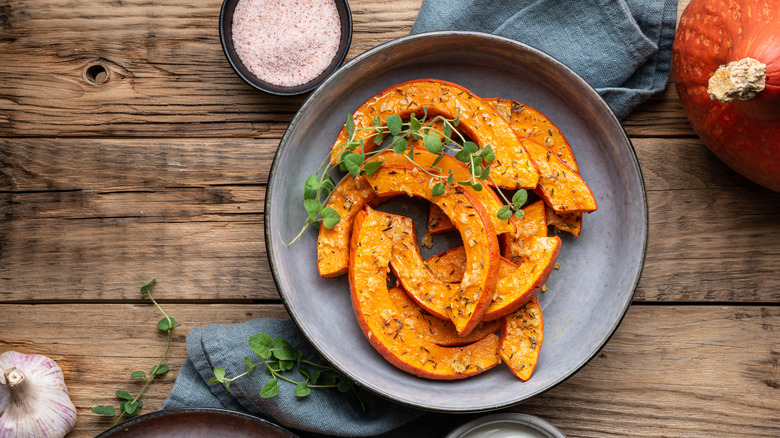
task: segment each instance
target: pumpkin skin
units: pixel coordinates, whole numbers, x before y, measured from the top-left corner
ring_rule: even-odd
[[[499,350],[499,354],[510,369],[521,381],[529,380],[536,366],[544,335],[544,328],[542,311],[537,297],[533,297],[526,305],[505,317],[502,329]]]
[[[692,0],[682,15],[673,46],[672,75],[684,109],[695,132],[715,155],[727,165],[747,178],[774,191],[780,191],[780,3],[776,0]],[[736,100],[726,103],[711,99],[707,92],[709,80],[719,66],[750,57],[766,65],[766,83],[764,89],[748,100]]]

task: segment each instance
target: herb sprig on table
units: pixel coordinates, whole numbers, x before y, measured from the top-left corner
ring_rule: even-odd
[[[489,144],[481,148],[457,130],[460,115],[450,119],[439,115],[429,118],[427,106],[421,119],[412,113],[408,122],[404,122],[399,115],[389,115],[383,124],[379,117],[374,118],[371,127],[356,127],[353,116],[349,113],[345,127],[348,139],[336,147],[342,148],[335,165],[330,164],[330,154],[325,158],[316,172],[308,177],[304,184],[304,207],[307,213],[307,218],[300,232],[287,246],[298,240],[309,226],[332,228],[342,220],[338,213],[327,205],[332,193],[341,181],[337,183],[330,175],[335,168],[347,173],[341,178],[373,175],[382,165],[385,160],[370,160],[375,156],[390,149],[405,156],[410,163],[439,181],[432,186],[432,196],[442,196],[445,192],[445,184],[469,187],[479,192],[488,181],[492,182],[489,164],[495,160],[495,154]],[[511,201],[499,190],[497,191],[506,203],[497,213],[499,220],[509,220],[513,214],[518,218],[523,218],[522,206],[527,199],[527,193],[523,188],[514,193]],[[471,177],[462,181],[455,180],[451,170],[447,175],[437,165],[446,153],[452,153],[457,160],[467,165]],[[439,156],[428,169],[415,162],[415,140],[421,140],[426,150]],[[370,130],[375,132],[374,142],[378,147],[389,137],[393,138],[387,146],[365,153],[363,140],[356,140],[356,132]]]
[[[257,366],[264,366],[266,374],[271,377],[260,390],[260,397],[265,398],[272,398],[279,394],[281,390],[279,382],[284,381],[294,386],[294,395],[298,397],[307,397],[313,389],[334,388],[341,392],[353,391],[360,402],[361,406],[365,411],[364,401],[368,401],[368,394],[355,388],[352,382],[330,366],[320,364],[304,359],[302,351],[294,349],[287,340],[279,337],[272,338],[269,334],[259,333],[251,336],[248,340],[249,347],[261,360],[257,363],[248,357],[243,358],[247,370],[243,373],[232,377],[226,376],[224,368],[220,367],[213,368],[214,375],[207,383],[212,384],[221,383],[229,393],[231,383],[240,378],[251,375]],[[295,369],[305,379],[297,380],[287,376]]]
[[[152,296],[151,291],[152,287],[155,283],[155,278],[148,282],[141,282],[140,294],[147,296],[164,317],[157,324],[157,328],[162,331],[167,333],[167,345],[164,353],[158,363],[152,367],[148,373],[144,371],[135,371],[129,376],[134,379],[139,378],[144,379],[144,385],[134,398],[129,392],[122,390],[118,390],[115,395],[122,400],[118,408],[108,405],[99,405],[92,408],[93,413],[104,416],[110,416],[114,417],[114,425],[118,424],[123,417],[131,417],[137,415],[143,405],[141,397],[155,378],[168,372],[170,368],[164,362],[170,350],[172,343],[172,336],[173,330],[182,324],[176,322],[174,318],[167,315]]]

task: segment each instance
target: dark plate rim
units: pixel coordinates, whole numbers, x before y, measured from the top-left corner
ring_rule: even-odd
[[[96,438],[109,438],[114,434],[128,428],[138,424],[156,420],[163,417],[185,414],[204,414],[227,417],[232,417],[250,421],[267,427],[293,438],[298,436],[280,426],[262,418],[243,412],[222,408],[200,407],[179,407],[181,408],[162,409],[133,417],[112,427],[96,436]]]
[[[266,196],[264,204],[264,228],[266,252],[272,272],[272,278],[287,312],[307,339],[322,356],[331,363],[330,359],[323,348],[312,340],[291,308],[281,289],[281,282],[270,243],[274,240],[271,231],[273,224],[269,216],[270,202],[275,189],[271,182],[275,178],[279,158],[287,146],[286,142],[290,132],[294,129],[302,115],[324,91],[334,81],[340,76],[345,75],[358,64],[384,51],[413,40],[451,36],[462,36],[494,41],[515,45],[520,49],[530,51],[556,65],[591,92],[594,101],[603,106],[611,116],[610,122],[617,126],[620,134],[627,144],[637,174],[642,195],[644,226],[640,260],[636,276],[633,281],[631,298],[627,300],[623,304],[620,314],[602,342],[570,372],[548,386],[516,400],[490,404],[476,408],[456,409],[447,409],[434,406],[411,403],[393,398],[372,387],[366,387],[374,393],[393,402],[419,409],[435,412],[447,412],[470,413],[487,412],[520,404],[556,387],[577,373],[599,353],[614,335],[624,318],[631,304],[643,271],[647,252],[649,224],[649,216],[647,204],[647,195],[641,168],[633,145],[616,115],[595,89],[570,68],[552,56],[540,50],[518,41],[488,33],[468,31],[435,31],[406,36],[384,43],[357,56],[343,66],[321,84],[304,102],[289,124],[274,155],[266,186]],[[350,373],[336,367],[350,379],[355,380]],[[355,381],[357,385],[365,387],[361,382]]]
[[[305,94],[321,86],[327,78],[337,70],[346,57],[351,45],[353,29],[353,23],[351,11],[348,0],[336,0],[336,4],[341,23],[341,35],[338,50],[335,57],[322,73],[310,81],[306,83],[290,87],[280,86],[264,81],[251,73],[238,57],[232,44],[232,29],[227,24],[228,18],[232,22],[233,12],[238,0],[223,0],[220,10],[218,29],[223,53],[234,72],[245,82],[252,87],[268,94],[280,96],[293,96]]]

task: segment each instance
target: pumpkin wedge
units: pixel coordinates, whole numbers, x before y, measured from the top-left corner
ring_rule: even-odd
[[[504,318],[502,327],[499,354],[510,369],[521,381],[529,380],[536,366],[544,335],[544,328],[542,311],[538,299],[535,297],[524,306]]]
[[[460,85],[435,79],[421,79],[407,82],[392,86],[369,99],[352,114],[355,128],[354,140],[363,143],[363,151],[368,152],[376,147],[374,140],[377,134],[372,128],[375,118],[379,118],[382,125],[386,124],[387,117],[395,114],[407,119],[413,112],[421,118],[426,109],[429,116],[440,115],[452,119],[459,117],[458,131],[466,135],[482,148],[489,144],[493,148],[496,158],[491,165],[491,175],[498,186],[510,188],[535,188],[538,182],[539,173],[506,120],[488,103]],[[337,165],[349,139],[345,123],[331,149],[331,164]]]
[[[333,278],[347,273],[349,258],[349,240],[351,235],[354,217],[368,202],[369,204],[376,196],[363,175],[353,178],[348,176],[341,181],[334,190],[326,206],[332,208],[340,215],[341,219],[331,230],[320,225],[317,243],[317,261],[319,273],[323,278]]]
[[[517,227],[516,231],[499,236],[502,246],[502,255],[514,263],[517,263],[528,255],[530,251],[530,241],[532,237],[546,237],[548,233],[547,226],[547,207],[542,199],[527,205],[522,209],[525,215],[520,219],[516,219]]]
[[[575,157],[570,145],[561,131],[546,115],[530,106],[516,101],[500,98],[489,98],[485,100],[489,103],[507,120],[517,136],[526,137],[543,145],[557,154],[566,165],[576,172],[579,172]]]
[[[427,230],[429,234],[434,235],[441,234],[455,230],[454,224],[450,220],[443,212],[441,209],[434,204],[430,204],[429,208],[427,222]]]
[[[459,347],[441,347],[422,338],[400,320],[397,308],[390,296],[386,285],[388,264],[394,240],[383,232],[389,220],[384,214],[366,207],[365,211],[359,212],[355,218],[350,244],[349,281],[353,308],[357,321],[369,343],[391,364],[404,371],[425,378],[446,380],[461,379],[481,373],[497,365],[500,361],[497,354],[498,336],[491,334],[474,343]]]
[[[490,306],[483,316],[484,321],[500,318],[512,312],[526,303],[538,294],[553,271],[561,248],[561,239],[557,236],[551,237],[538,237],[532,238],[530,251],[528,256],[517,263],[517,268],[511,275],[500,278],[496,289],[496,293]]]
[[[546,147],[556,154],[571,170],[579,173],[578,166],[572,149],[560,129],[541,112],[527,105],[512,100],[497,98],[487,99],[508,122],[517,135],[528,138]],[[582,228],[582,212],[558,213],[551,209],[548,213],[547,218],[548,224],[562,231],[568,232],[579,238]]]
[[[474,198],[472,189],[455,186],[445,185],[445,192],[440,196],[432,196],[432,187],[441,179],[430,175],[436,172],[432,169],[421,170],[416,167],[409,167],[384,165],[367,179],[378,196],[389,196],[403,194],[429,200],[439,206],[454,222],[466,247],[466,271],[460,285],[449,298],[446,308],[449,319],[453,321],[459,334],[464,337],[478,324],[491,302],[497,281],[500,256],[497,237],[494,230],[493,223],[483,205]]]
[[[501,320],[479,323],[475,329],[465,338],[458,335],[452,323],[432,316],[424,312],[422,308],[416,305],[402,288],[396,287],[389,289],[390,296],[396,306],[398,320],[417,333],[420,337],[440,346],[457,346],[476,342],[500,329],[501,325]]]
[[[456,264],[459,275],[453,282],[443,281],[440,276],[429,267],[428,262],[423,260],[417,240],[414,223],[411,218],[388,214],[389,219],[387,232],[393,236],[394,244],[390,262],[390,266],[400,284],[414,302],[428,313],[440,319],[448,320],[450,301],[450,297],[457,291],[466,271],[467,259],[464,245],[453,249],[459,254],[445,254],[436,259],[440,264],[451,263],[453,271]],[[516,266],[501,257],[498,276],[509,275],[515,270]],[[448,270],[450,266],[441,266],[437,270]]]
[[[449,155],[440,156],[429,152],[422,147],[415,147],[413,157],[413,164],[406,155],[388,151],[380,153],[368,161],[383,161],[383,166],[418,166],[424,168],[434,167],[441,169],[440,173],[447,175],[452,171],[453,178],[457,181],[464,181],[471,178],[470,171],[466,165]],[[497,194],[490,187],[484,186],[481,191],[470,190],[471,194],[483,205],[488,212],[497,234],[515,231],[515,224],[510,220],[501,221],[497,216],[497,212],[503,205]],[[447,231],[456,230],[454,226]],[[442,216],[447,217],[442,211]]]
[[[561,231],[568,232],[578,238],[582,231],[582,218],[583,214],[581,212],[563,213],[558,213],[548,207],[547,216],[547,223],[552,226]]]
[[[560,251],[561,241],[558,236],[552,237],[531,237],[528,243],[528,254],[516,265],[503,258],[495,295],[488,309],[483,316],[483,321],[490,321],[498,319],[516,310],[537,295],[553,271]],[[464,264],[465,252],[459,247],[433,257],[426,262],[428,266],[437,277],[452,278],[457,280],[453,274],[458,271],[452,267]]]
[[[444,282],[451,283],[458,283],[462,281],[466,266],[466,256],[464,246],[458,246],[442,252],[431,257],[425,261],[425,264],[437,278]],[[504,277],[511,275],[518,266],[501,256],[499,268],[499,280]]]
[[[536,191],[545,202],[549,206],[556,212],[560,213],[581,212],[591,212],[597,209],[596,200],[590,188],[581,176],[570,168],[554,153],[538,143],[526,138],[520,138],[531,158],[540,170],[539,186]]]
[[[390,266],[400,284],[417,305],[436,317],[445,320],[449,320],[449,309],[450,298],[459,290],[459,285],[455,283],[447,283],[440,281],[426,265],[421,255],[413,222],[411,218],[389,214],[390,221],[387,226],[394,239],[390,262]],[[463,261],[465,265],[465,256]]]

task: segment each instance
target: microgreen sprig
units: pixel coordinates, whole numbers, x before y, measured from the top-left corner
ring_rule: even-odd
[[[334,388],[343,393],[351,390],[357,395],[363,409],[365,410],[363,403],[366,399],[366,394],[355,389],[353,383],[330,366],[320,364],[304,359],[302,351],[294,349],[287,340],[279,337],[272,338],[269,334],[259,333],[249,337],[248,342],[249,347],[258,357],[261,361],[255,362],[248,357],[243,358],[246,369],[244,373],[231,377],[226,376],[224,368],[216,367],[213,371],[214,375],[207,383],[212,384],[221,383],[229,393],[231,383],[238,379],[251,374],[257,366],[263,365],[267,375],[271,377],[260,390],[260,397],[265,398],[272,398],[279,394],[281,389],[279,384],[280,380],[294,385],[294,395],[298,397],[307,397],[313,388]],[[305,379],[298,382],[285,374],[294,369]]]
[[[113,406],[107,405],[99,405],[92,408],[93,413],[104,416],[110,416],[114,417],[114,425],[118,424],[123,417],[131,417],[136,415],[140,410],[143,404],[140,399],[155,377],[165,374],[169,371],[169,366],[163,363],[171,349],[172,341],[172,336],[173,330],[182,324],[176,322],[174,318],[169,316],[165,312],[154,299],[151,293],[152,286],[155,284],[155,278],[148,282],[141,282],[140,294],[148,296],[157,309],[165,316],[157,324],[157,328],[162,331],[167,333],[167,345],[164,353],[158,363],[151,368],[148,374],[144,371],[135,371],[129,376],[134,379],[139,378],[144,379],[144,384],[138,394],[134,397],[128,392],[123,390],[116,391],[116,396],[122,400],[118,409]]]
[[[370,176],[382,166],[385,160],[370,160],[376,155],[390,149],[405,156],[413,165],[438,180],[431,186],[432,196],[442,196],[446,190],[446,185],[470,187],[476,191],[481,191],[488,180],[495,185],[490,174],[490,165],[495,159],[495,154],[490,144],[481,148],[457,130],[460,120],[460,112],[454,119],[439,115],[429,118],[427,106],[420,119],[414,112],[406,123],[400,116],[395,114],[388,116],[383,123],[379,116],[373,119],[371,126],[356,127],[353,116],[349,113],[345,126],[347,140],[334,148],[340,151],[335,165],[329,164],[330,156],[326,157],[316,172],[308,177],[304,183],[304,207],[307,213],[307,219],[298,235],[290,242],[289,246],[300,238],[309,225],[331,229],[337,225],[341,219],[337,211],[327,206],[329,198],[340,182],[347,177],[355,178],[362,174]],[[508,220],[513,214],[520,219],[523,214],[521,208],[527,199],[527,192],[520,188],[510,202],[501,190],[497,191],[506,203],[497,213],[499,220]],[[437,165],[447,152],[454,154],[454,158],[468,166],[471,177],[459,182],[454,177],[451,169],[447,175]],[[420,140],[427,151],[438,156],[430,167],[439,173],[432,172],[415,161],[415,143],[409,140]],[[358,140],[355,134],[365,130],[373,131],[375,146],[381,146],[388,136],[392,138],[388,145],[369,152],[365,151],[363,139]],[[329,175],[336,167],[346,173],[338,183]]]

